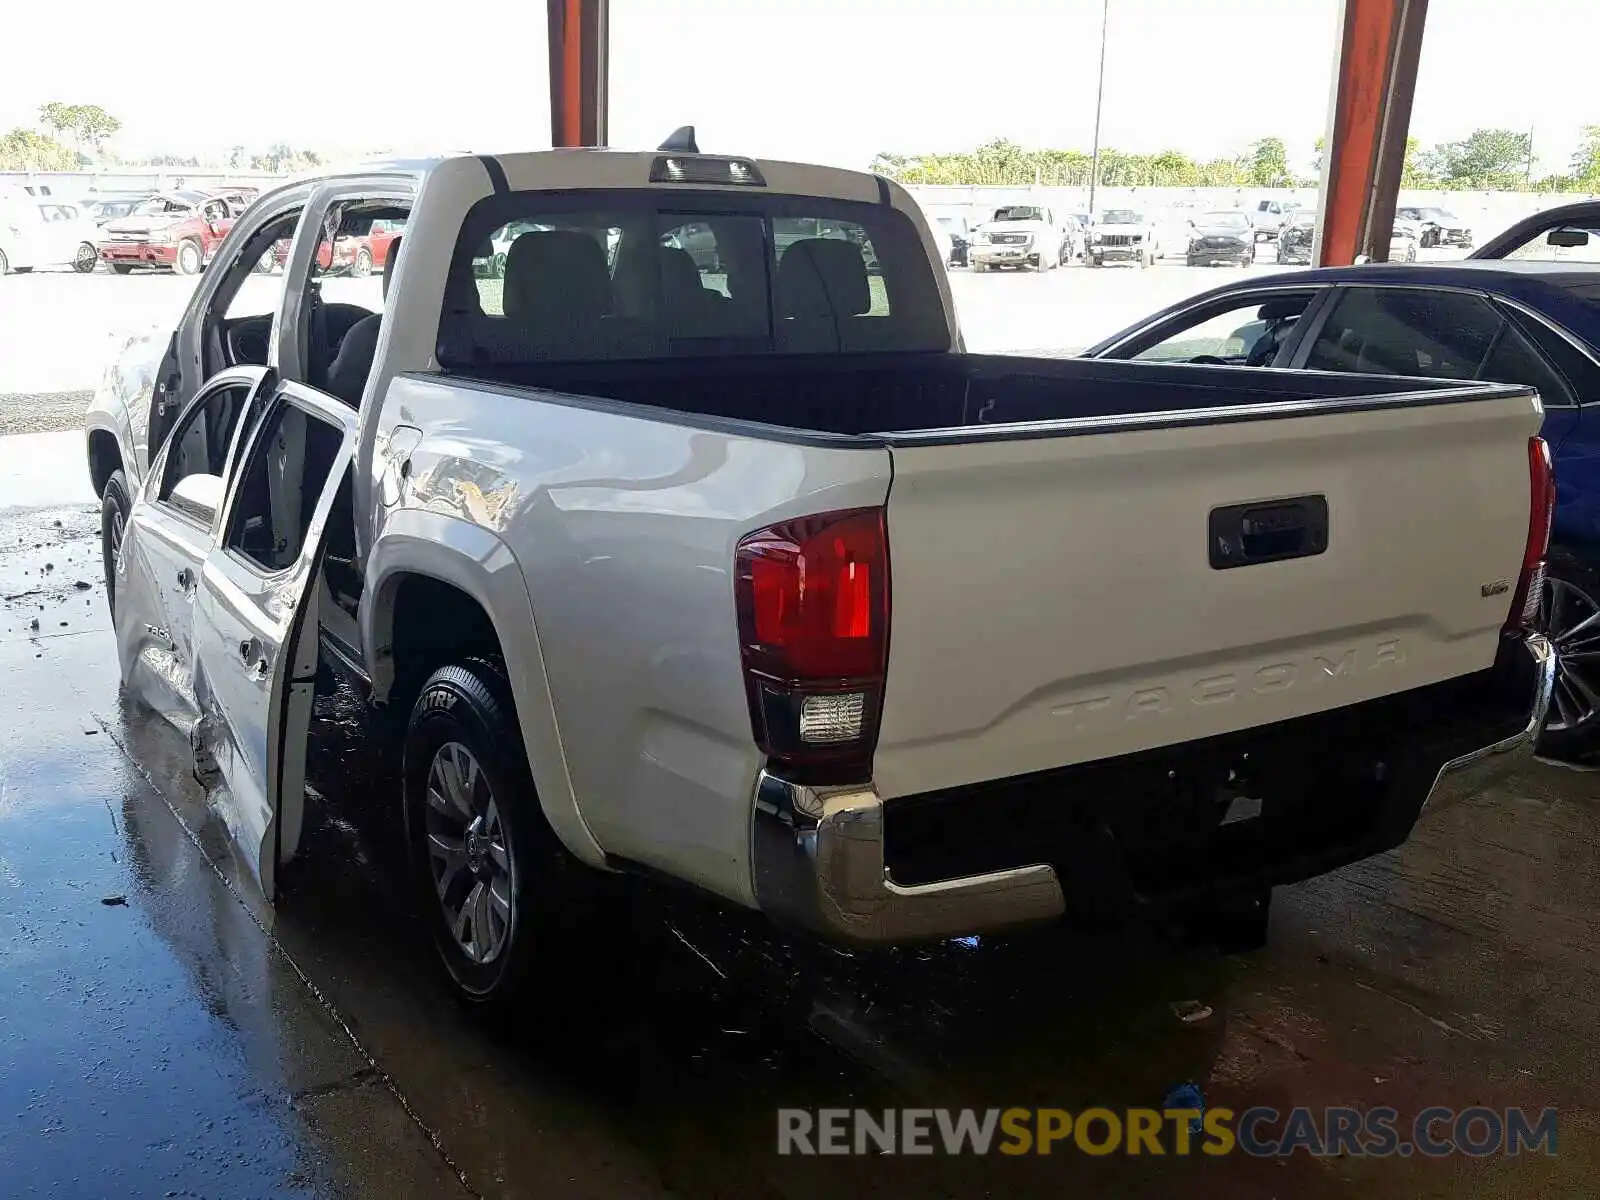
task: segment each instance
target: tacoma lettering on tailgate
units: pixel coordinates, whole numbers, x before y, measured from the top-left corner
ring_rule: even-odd
[[[1052,715],[1070,719],[1078,729],[1117,719],[1130,720],[1163,717],[1182,705],[1204,706],[1231,702],[1241,695],[1270,695],[1404,663],[1404,651],[1399,639],[1386,639],[1365,647],[1350,647],[1343,650],[1265,664],[1250,671],[1217,673],[1198,677],[1185,684],[1152,686],[1119,693],[1106,693],[1062,703],[1052,709]]]

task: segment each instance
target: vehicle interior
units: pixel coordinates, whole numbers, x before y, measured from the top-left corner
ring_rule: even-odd
[[[310,323],[308,383],[356,405],[371,366],[381,311],[356,302],[324,299],[323,280],[345,273],[349,268],[334,265],[330,248],[335,238],[365,239],[377,220],[404,222],[408,211],[386,203],[348,208],[340,213],[332,236],[325,233],[316,253],[308,289]],[[230,278],[219,288],[204,327],[205,377],[233,365],[266,365],[272,324],[278,310],[275,301],[266,312],[257,308],[242,312],[232,302],[251,274],[260,274],[264,263],[281,272],[280,252],[284,257],[301,215],[296,210],[264,226],[243,248],[229,268]],[[396,237],[390,246],[379,290],[380,297],[386,295],[402,238]]]
[[[351,247],[372,235],[374,223],[381,221],[402,224],[409,218],[409,209],[389,202],[349,203],[330,215],[321,235],[306,288],[306,313],[307,383],[356,407],[374,361],[383,308],[404,238],[397,235],[390,244],[382,272],[376,309],[348,301],[330,300],[325,293],[326,281],[351,269],[333,254],[334,245],[348,238]]]
[[[1258,304],[1253,320],[1235,326],[1241,310],[1236,300],[1223,302],[1224,306],[1187,312],[1158,324],[1108,352],[1105,357],[1191,364],[1265,367],[1273,364],[1289,341],[1294,328],[1316,294],[1312,291],[1274,295]]]

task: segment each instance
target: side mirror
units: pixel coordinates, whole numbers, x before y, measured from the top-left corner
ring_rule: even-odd
[[[1589,232],[1585,230],[1566,228],[1552,229],[1547,235],[1546,240],[1548,245],[1558,248],[1576,248],[1586,246],[1591,238]]]
[[[212,522],[221,506],[225,492],[223,479],[219,476],[207,474],[193,474],[184,477],[175,484],[168,498],[173,506],[208,524]]]

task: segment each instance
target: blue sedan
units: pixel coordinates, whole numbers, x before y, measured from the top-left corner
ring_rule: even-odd
[[[1087,350],[1086,356],[1520,383],[1537,388],[1545,408],[1544,434],[1556,463],[1557,504],[1543,619],[1558,652],[1558,681],[1541,748],[1565,758],[1600,748],[1600,267],[1558,262],[1468,261],[1421,265],[1381,264],[1285,272],[1245,279],[1173,305]]]

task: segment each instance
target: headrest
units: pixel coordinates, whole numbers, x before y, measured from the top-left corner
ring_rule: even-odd
[[[691,254],[681,248],[663,247],[660,252],[661,289],[664,302],[669,306],[686,303],[698,303],[704,299],[704,289],[699,271]]]
[[[806,317],[840,317],[866,314],[871,309],[871,297],[865,261],[860,248],[852,242],[833,238],[808,238],[791,243],[779,263],[777,285],[781,311],[785,316]]]
[[[402,237],[396,236],[390,244],[381,279],[382,294],[385,302],[389,292],[393,274],[398,260]]]
[[[595,238],[579,230],[551,230],[523,233],[512,243],[506,258],[502,307],[506,317],[525,321],[560,316],[564,321],[602,317],[611,313],[613,297],[605,250]]]

